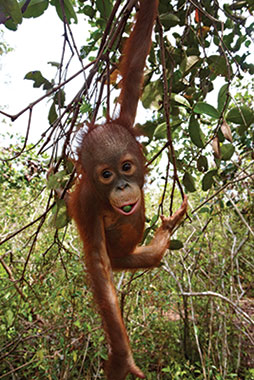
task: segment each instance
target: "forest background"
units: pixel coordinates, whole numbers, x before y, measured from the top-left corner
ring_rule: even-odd
[[[254,242],[254,154],[253,65],[254,0],[228,1],[160,0],[159,14],[145,71],[144,87],[135,128],[140,133],[149,171],[145,188],[147,225],[144,237],[144,244],[151,239],[161,212],[169,214],[181,204],[179,189],[183,188],[189,199],[188,217],[174,235],[170,249],[159,269],[117,274],[115,279],[124,318],[138,363],[149,379],[254,379],[254,290],[253,286],[254,264],[253,254]],[[7,28],[17,35],[23,24],[45,17],[45,28],[50,28],[46,18],[47,12],[54,10],[56,20],[62,22],[62,46],[58,60],[48,64],[56,72],[49,78],[36,67],[24,73],[25,80],[38,90],[38,96],[16,112],[1,103],[2,126],[0,156],[0,379],[103,379],[103,362],[106,357],[106,348],[100,320],[93,303],[85,268],[82,262],[82,250],[75,227],[68,217],[64,202],[53,195],[58,187],[71,188],[75,174],[73,163],[79,132],[90,121],[102,122],[107,114],[117,114],[117,98],[120,78],[118,68],[123,44],[130,31],[134,18],[136,1],[104,0],[0,0],[0,21],[2,25],[1,55],[10,54],[11,47],[4,38]],[[20,134],[13,132],[19,123]],[[33,55],[32,43],[29,52]]]

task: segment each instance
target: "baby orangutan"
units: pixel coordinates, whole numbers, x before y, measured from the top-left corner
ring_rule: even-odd
[[[96,125],[90,126],[88,132],[84,134],[78,150],[79,162],[79,175],[74,191],[69,194],[68,209],[70,216],[75,219],[84,248],[86,266],[90,275],[94,297],[101,315],[109,347],[109,358],[106,364],[105,369],[108,380],[124,380],[129,373],[139,378],[145,378],[144,374],[135,364],[120,310],[112,274],[112,270],[121,270],[145,268],[150,268],[158,266],[165,252],[169,246],[171,234],[176,225],[180,223],[187,210],[187,198],[185,197],[179,210],[174,213],[172,217],[161,216],[162,223],[155,233],[154,237],[148,246],[138,246],[142,239],[144,230],[145,214],[143,189],[145,169],[145,161],[141,147],[136,139],[132,128],[135,118],[137,105],[141,90],[145,60],[150,49],[152,29],[157,12],[158,0],[141,0],[137,20],[123,53],[123,60],[120,67],[123,78],[120,99],[120,113],[119,118],[103,125]]]

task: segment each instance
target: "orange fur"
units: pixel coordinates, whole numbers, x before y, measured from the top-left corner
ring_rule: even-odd
[[[80,175],[74,191],[69,195],[67,204],[70,216],[75,220],[84,247],[86,267],[90,276],[93,293],[101,316],[109,347],[109,358],[105,366],[106,375],[108,380],[125,380],[129,373],[141,379],[145,377],[143,373],[136,365],[134,361],[128,337],[122,317],[114,284],[112,270],[147,268],[157,266],[169,245],[170,236],[174,228],[184,216],[187,206],[187,197],[180,208],[171,218],[162,218],[162,223],[150,244],[145,247],[138,246],[142,238],[144,227],[145,215],[143,188],[145,171],[145,160],[143,154],[131,128],[134,122],[137,105],[141,90],[145,60],[151,46],[151,35],[158,4],[158,0],[142,0],[136,23],[124,50],[124,57],[121,66],[121,72],[123,76],[121,95],[121,109],[119,119],[103,125],[92,125],[83,137],[78,150]]]

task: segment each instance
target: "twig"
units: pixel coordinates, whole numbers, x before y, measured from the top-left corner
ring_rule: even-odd
[[[0,257],[0,261],[3,267],[7,273],[11,282],[13,282],[14,286],[19,294],[20,294],[21,298],[25,301],[27,301],[27,299],[24,294],[22,290],[18,285],[17,282],[13,276],[12,272],[10,268],[4,261],[2,257]]]
[[[247,322],[254,326],[254,320],[252,320],[250,316],[245,312],[237,305],[232,301],[228,298],[219,293],[218,293],[211,291],[207,291],[203,292],[181,292],[180,294],[185,296],[192,297],[200,297],[198,296],[205,297],[210,297],[210,296],[219,298],[226,302],[237,312],[243,315]]]

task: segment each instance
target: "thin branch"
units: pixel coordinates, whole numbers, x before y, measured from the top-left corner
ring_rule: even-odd
[[[182,295],[190,297],[200,297],[198,296],[205,297],[214,297],[219,298],[226,302],[227,303],[237,312],[242,315],[243,315],[247,322],[254,326],[254,320],[252,320],[250,316],[245,312],[236,304],[228,298],[219,293],[218,293],[211,291],[207,291],[203,292],[181,292],[181,296]]]
[[[21,288],[18,286],[17,281],[13,276],[12,272],[10,268],[5,262],[2,257],[0,257],[0,261],[3,267],[7,273],[11,282],[15,285],[14,286],[19,294],[20,294],[21,297],[26,303],[27,299],[24,294]]]

